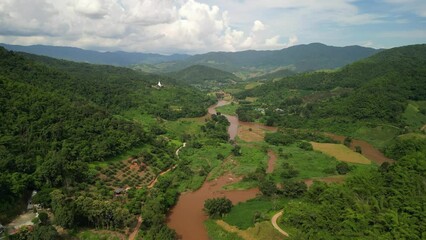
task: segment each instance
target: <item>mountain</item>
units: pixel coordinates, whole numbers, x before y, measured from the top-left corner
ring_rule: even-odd
[[[210,89],[213,87],[218,87],[229,84],[234,84],[237,82],[241,81],[241,79],[233,74],[228,72],[213,68],[201,65],[194,65],[179,71],[167,74],[167,76],[175,79],[179,82],[199,87],[200,88],[206,89],[206,88]]]
[[[204,65],[231,72],[252,71],[263,69],[264,70],[273,71],[283,67],[290,68],[298,72],[302,72],[323,69],[334,69],[364,58],[368,57],[380,51],[376,49],[362,47],[358,46],[338,47],[329,46],[318,43],[314,43],[306,45],[298,45],[280,50],[268,51],[256,51],[252,50],[239,52],[214,52],[192,56],[180,61],[169,67],[169,69],[174,71],[182,69],[192,65]]]
[[[0,43],[0,46],[12,51],[24,52],[29,53],[67,60],[79,62],[85,62],[95,64],[101,64],[121,66],[127,66],[135,64],[153,64],[172,61],[178,61],[186,59],[190,55],[180,54],[174,54],[169,56],[149,53],[139,53],[118,51],[116,52],[101,52],[71,47],[48,46],[42,45],[36,45],[28,46],[12,45]]]
[[[333,130],[347,133],[354,130],[354,126],[367,124],[373,125],[388,124],[396,129],[419,129],[425,122],[421,120],[425,118],[426,108],[423,103],[426,99],[426,44],[395,48],[383,51],[366,59],[348,65],[337,71],[329,72],[318,72],[306,73],[284,78],[279,81],[270,82],[256,88],[242,92],[236,96],[241,99],[248,97],[258,97],[258,101],[252,105],[267,105],[270,110],[280,109],[278,111],[266,111],[270,114],[264,117],[269,123],[289,127],[302,127]],[[253,111],[254,106],[244,108],[240,113]],[[420,120],[414,122],[413,118]]]

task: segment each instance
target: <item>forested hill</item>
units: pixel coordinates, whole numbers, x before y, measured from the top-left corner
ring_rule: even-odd
[[[97,66],[43,58],[18,54],[0,48],[0,201],[0,220],[3,224],[21,206],[17,203],[28,190],[65,186],[69,187],[82,182],[93,180],[87,162],[106,160],[134,147],[144,145],[155,145],[155,132],[146,127],[118,115],[129,111],[170,119],[186,116],[202,116],[211,100],[190,87],[174,86],[165,79],[157,76],[141,74],[128,69],[108,66]],[[159,80],[164,80],[165,88],[158,89],[151,86]],[[164,150],[156,150],[159,155]]]
[[[206,107],[212,103],[210,99],[195,89],[182,84],[177,84],[171,79],[126,68],[103,65],[95,65],[84,63],[78,63],[29,54],[23,54],[1,51],[4,58],[1,65],[14,80],[31,84],[49,91],[54,91],[73,99],[84,98],[100,106],[113,113],[118,113],[132,109],[137,109],[141,112],[152,114],[167,119],[175,119],[181,117],[202,116],[206,111]],[[159,82],[166,86],[160,90],[151,87]]]
[[[9,50],[23,52],[51,57],[61,59],[79,62],[85,62],[95,64],[103,64],[121,66],[126,66],[134,64],[152,64],[170,61],[178,61],[189,57],[189,55],[181,54],[175,54],[170,56],[157,54],[147,53],[125,52],[121,51],[115,52],[101,52],[71,47],[48,46],[42,45],[25,46],[5,44],[0,43],[1,46]]]
[[[280,108],[278,112],[271,112],[267,117],[270,123],[286,126],[298,127],[305,126],[318,128],[359,121],[391,123],[402,128],[407,122],[402,116],[405,112],[408,102],[426,100],[426,45],[414,45],[386,50],[368,58],[349,65],[336,72],[318,72],[302,74],[285,78],[279,81],[267,83],[257,88],[243,92],[237,95],[241,100],[247,97],[259,97],[257,104],[266,103],[270,110]],[[421,114],[425,110],[417,109],[414,114]]]
[[[212,87],[235,83],[242,80],[240,78],[229,72],[224,71],[217,69],[201,65],[194,65],[179,71],[167,74],[169,76],[177,80],[182,83],[205,88],[206,87]]]
[[[171,68],[178,69],[182,69],[192,65],[200,64],[231,72],[241,71],[245,71],[251,68],[266,69],[275,69],[279,67],[292,67],[295,71],[302,72],[311,70],[326,69],[334,69],[364,58],[368,57],[381,50],[357,46],[339,47],[328,46],[320,43],[313,43],[311,44],[294,46],[280,50],[268,51],[254,51],[254,50],[238,52],[214,52],[192,56],[186,59],[175,63]]]

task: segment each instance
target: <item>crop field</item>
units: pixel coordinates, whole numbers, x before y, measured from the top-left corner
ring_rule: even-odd
[[[367,164],[371,164],[371,161],[362,155],[358,153],[353,151],[345,146],[341,144],[321,143],[311,142],[312,146],[313,146],[314,150],[319,151],[326,154],[336,158],[336,159],[340,161],[352,163]]]
[[[155,177],[155,173],[148,167],[142,163],[138,163],[136,159],[128,159],[128,160],[116,162],[108,165],[107,167],[101,168],[98,177],[108,186],[112,188],[123,187],[138,187],[147,186]]]

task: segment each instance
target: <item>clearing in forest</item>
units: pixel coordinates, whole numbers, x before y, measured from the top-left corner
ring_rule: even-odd
[[[353,151],[345,146],[341,144],[321,143],[311,142],[312,146],[313,146],[314,150],[322,152],[325,154],[335,157],[337,160],[345,162],[364,164],[371,164],[371,161],[359,153]]]
[[[264,141],[265,133],[269,131],[271,132],[275,132],[278,128],[266,126],[258,123],[244,122],[239,122],[238,135],[238,137],[242,140],[246,142],[260,142]]]

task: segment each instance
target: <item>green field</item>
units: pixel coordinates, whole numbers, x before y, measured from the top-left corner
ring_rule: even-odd
[[[419,129],[424,125],[426,124],[426,115],[421,112],[421,109],[426,109],[426,102],[424,101],[420,101],[416,102],[414,101],[410,101],[405,110],[402,116],[404,121],[408,126],[414,130],[418,130]]]
[[[234,102],[230,103],[232,104],[229,104],[216,108],[217,112],[218,112],[229,115],[236,115],[236,111],[239,106],[239,105]]]
[[[205,221],[204,224],[207,230],[210,239],[219,240],[244,240],[236,234],[235,233],[231,233],[226,231],[221,227],[216,224],[214,220],[210,219],[209,219]]]
[[[238,176],[247,174],[255,171],[258,166],[262,166],[266,168],[267,164],[268,157],[266,152],[261,149],[258,145],[250,144],[244,144],[240,143],[242,156],[232,156],[232,158],[236,163],[235,167],[231,171]]]
[[[242,203],[237,204],[232,208],[231,212],[226,215],[223,220],[229,224],[237,227],[242,230],[247,229],[255,225],[255,215],[259,215],[258,221],[269,221],[271,217],[285,205],[288,200],[281,197],[275,200],[273,199],[255,198]]]
[[[78,233],[76,236],[77,239],[86,240],[119,240],[123,238],[125,236],[119,233],[108,231],[98,231],[90,230],[86,230]]]

